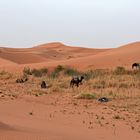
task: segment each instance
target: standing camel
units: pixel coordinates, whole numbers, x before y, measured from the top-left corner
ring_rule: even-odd
[[[79,87],[79,84],[82,84],[82,80],[84,79],[84,76],[79,76],[81,77],[76,76],[72,77],[72,78],[70,82],[70,87],[74,88],[73,87],[74,85],[78,87]]]
[[[133,63],[132,65],[132,69],[137,68],[135,69],[140,69],[140,63]]]

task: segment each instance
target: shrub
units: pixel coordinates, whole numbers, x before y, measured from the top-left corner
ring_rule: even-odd
[[[3,79],[9,79],[13,77],[13,74],[5,71],[4,70],[0,72],[0,78]]]
[[[48,69],[46,68],[41,68],[40,71],[42,74],[47,74],[48,73]]]
[[[98,81],[94,83],[93,88],[97,88],[98,89],[107,87],[106,86],[106,82],[103,80],[99,81]]]
[[[26,75],[32,75],[31,69],[29,67],[25,67],[23,70],[23,74]]]
[[[64,69],[64,74],[70,76],[76,75],[80,75],[83,74],[83,73],[75,69],[68,67]]]
[[[95,78],[105,76],[103,75],[107,74],[107,71],[102,69],[94,69],[96,70],[91,70],[86,72],[85,74],[84,72],[85,76],[85,80],[87,80]]]
[[[48,69],[46,68],[42,68],[40,69],[34,69],[30,70],[32,75],[34,75],[36,77],[41,77],[46,74],[48,73]]]
[[[60,72],[64,70],[64,67],[60,65],[58,65],[55,69],[55,71],[59,73]]]
[[[126,74],[127,72],[124,67],[119,66],[114,70],[114,74],[121,75],[122,74]]]
[[[75,97],[75,98],[80,99],[97,99],[96,94],[94,93],[82,93],[76,96]]]
[[[31,71],[34,76],[37,77],[41,77],[42,76],[42,72],[41,71],[37,69],[34,69]]]
[[[58,73],[54,71],[49,74],[49,78],[52,78],[53,79],[58,77],[59,73]]]
[[[64,67],[60,65],[58,65],[49,75],[49,77],[53,79],[58,77],[60,72],[64,70]]]
[[[112,119],[120,119],[122,118],[118,115],[116,115],[112,117],[114,118]]]
[[[129,88],[131,86],[126,83],[120,83],[119,86],[119,88]]]

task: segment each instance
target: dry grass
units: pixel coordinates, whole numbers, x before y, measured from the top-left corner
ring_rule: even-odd
[[[38,77],[29,74],[29,68],[25,73],[25,71],[21,74],[15,74],[9,73],[4,71],[0,72],[0,100],[6,100],[10,99],[12,100],[23,97],[26,95],[39,99],[42,96],[48,96],[44,98],[46,98],[50,96],[55,100],[55,96],[57,95],[57,101],[59,100],[64,102],[67,104],[71,103],[77,106],[82,102],[84,102],[83,105],[87,108],[89,107],[88,103],[95,103],[99,97],[106,97],[110,99],[110,102],[106,104],[108,108],[112,110],[112,113],[108,112],[106,114],[110,116],[110,120],[103,119],[103,117],[99,118],[100,123],[97,121],[98,124],[104,125],[108,124],[111,120],[114,121],[124,121],[131,126],[135,126],[135,130],[139,132],[140,130],[140,102],[140,72],[135,70],[134,71],[126,70],[123,68],[117,68],[114,70],[95,70],[84,72],[80,72],[71,69],[59,66],[51,73],[47,73],[45,69],[45,74]],[[85,79],[82,84],[79,88],[75,87],[72,89],[69,84],[71,79],[71,75],[78,75],[85,74]],[[16,81],[17,77],[20,77],[26,73],[29,80],[25,83],[21,83],[17,84]],[[42,80],[46,81],[47,85],[49,85],[47,89],[41,89],[40,84]]]
[[[53,94],[54,93],[61,93],[59,92],[66,93],[80,94],[87,93],[94,93],[96,97],[106,96],[107,97],[115,100],[116,99],[127,99],[140,98],[140,83],[139,78],[140,72],[138,71],[128,71],[121,67],[117,67],[114,71],[104,70],[95,70],[84,72],[78,72],[77,70],[70,68],[66,67],[58,66],[52,72],[47,74],[48,70],[46,68],[44,69],[36,70],[38,75],[38,71],[39,71],[39,75],[41,75],[41,77],[39,76],[29,75],[30,71],[34,71],[27,68],[23,70],[23,74],[28,73],[28,75],[29,81],[23,84],[16,84],[15,81],[17,74],[16,76],[13,74],[2,71],[0,74],[1,89],[5,90],[6,92],[11,91],[13,91],[9,94],[14,93],[20,94],[19,93],[19,92],[25,94],[37,94],[33,91],[41,90],[40,87],[40,82],[44,79],[50,88],[47,89],[47,93]],[[73,90],[69,87],[69,83],[71,78],[71,75],[78,75],[84,74],[85,75],[85,79],[82,85],[77,89],[76,86]],[[20,76],[22,75],[18,75],[18,77]],[[10,87],[14,86],[14,88]],[[42,74],[45,73],[45,75]]]

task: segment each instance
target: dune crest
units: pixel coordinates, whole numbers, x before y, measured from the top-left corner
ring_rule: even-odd
[[[35,67],[39,67],[43,66],[50,67],[58,65],[68,65],[83,69],[92,68],[112,68],[118,66],[124,66],[130,68],[132,63],[135,62],[140,62],[140,54],[139,56],[140,48],[140,42],[137,42],[125,45],[117,48],[109,49],[96,49],[92,48],[76,47],[68,46],[63,44],[59,42],[53,42],[55,43],[51,43],[39,45],[31,48],[23,48],[19,49],[11,48],[0,48],[0,64],[3,66],[9,66],[13,67],[18,65],[19,67],[28,65],[31,66]]]

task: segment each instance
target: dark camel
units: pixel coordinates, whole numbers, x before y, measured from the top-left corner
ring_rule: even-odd
[[[132,69],[137,68],[135,69],[140,69],[140,63],[133,63],[132,65]]]
[[[47,88],[46,82],[44,81],[42,81],[41,84],[41,88]]]
[[[76,76],[72,77],[72,78],[70,82],[70,87],[74,88],[73,87],[74,85],[78,87],[79,87],[80,84],[82,84],[82,80],[84,79],[84,76],[79,76],[81,77]]]

